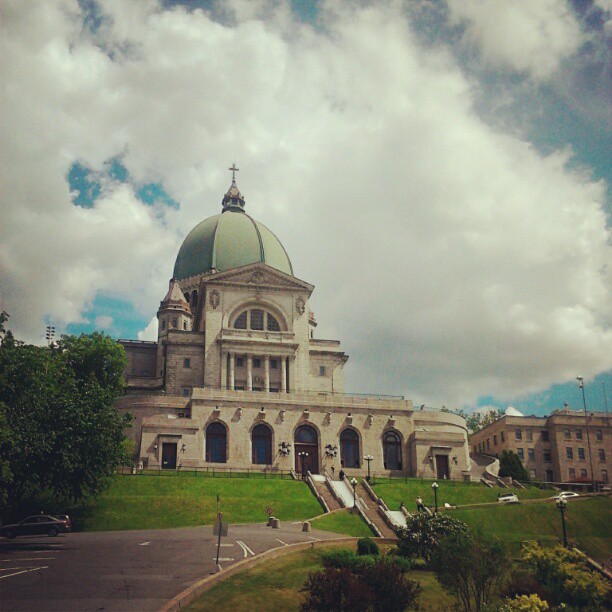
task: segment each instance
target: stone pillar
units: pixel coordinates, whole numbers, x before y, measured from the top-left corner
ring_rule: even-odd
[[[286,392],[286,359],[284,356],[280,358],[281,364],[281,390],[282,392]]]
[[[252,391],[252,377],[253,357],[250,353],[248,356],[247,354],[247,389],[248,391]]]
[[[220,389],[227,389],[227,359],[228,353],[223,351],[221,353],[221,368],[220,376],[221,374]]]
[[[229,357],[229,389],[234,391],[235,387],[235,354],[230,352]]]
[[[269,393],[270,389],[270,359],[269,355],[264,355],[264,391]]]

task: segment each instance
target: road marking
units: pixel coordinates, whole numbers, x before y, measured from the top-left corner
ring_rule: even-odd
[[[219,558],[219,562],[230,562],[234,561],[234,558]],[[216,557],[213,557],[213,561],[217,561]]]
[[[4,575],[5,576],[0,576],[0,579],[2,579],[21,574],[35,571],[48,568],[48,566],[42,566],[34,568],[25,570],[24,570],[10,574]]]
[[[276,541],[280,542],[281,544],[285,546],[289,546],[288,544],[281,540],[277,538]]]
[[[220,546],[223,547],[232,547],[235,545],[232,543],[221,543]]]
[[[318,538],[311,536],[306,536],[310,539],[316,541],[322,541],[320,540],[322,539]]]
[[[50,560],[56,558],[54,557],[48,557],[28,558],[24,558],[16,557],[12,559],[4,559],[0,560],[1,563],[7,562],[24,561],[29,561]]]
[[[150,541],[148,541],[146,542],[141,543],[138,545],[143,546],[148,546],[150,543]]]
[[[247,557],[249,552],[252,556],[255,556],[255,554],[245,543],[241,541],[237,541],[237,544],[243,549],[245,558]]]
[[[21,567],[10,567],[6,568],[0,568],[0,572],[7,571],[15,570],[19,570],[23,568]]]

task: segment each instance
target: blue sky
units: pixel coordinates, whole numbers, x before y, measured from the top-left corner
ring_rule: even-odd
[[[114,3],[103,0],[48,1],[42,5],[7,1],[2,45],[4,165],[0,306],[10,312],[13,331],[27,341],[42,342],[47,321],[69,334],[101,328],[116,338],[153,337],[153,317],[164,294],[180,243],[196,222],[216,213],[231,176],[225,169],[235,161],[248,212],[271,228],[287,247],[297,276],[317,286],[310,305],[317,315],[319,337],[338,337],[351,357],[347,367],[347,391],[402,394],[418,403],[473,408],[512,405],[526,413],[543,414],[566,403],[581,408],[575,375],[585,376],[588,405],[604,409],[603,388],[612,393],[610,135],[610,9],[604,0],[518,2],[492,1],[330,2],[253,0]]]

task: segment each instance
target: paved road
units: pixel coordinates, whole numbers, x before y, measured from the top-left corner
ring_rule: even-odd
[[[0,609],[4,612],[25,610],[38,612],[79,610],[94,611],[140,610],[149,612],[155,610],[196,581],[215,571],[217,537],[210,526],[178,529],[65,534],[57,537],[24,537],[9,541],[0,539]],[[298,542],[336,538],[337,534],[319,531],[303,534],[300,524],[282,524],[280,529],[273,529],[262,524],[230,526],[228,536],[222,538],[220,565],[225,568],[242,559],[273,548]]]

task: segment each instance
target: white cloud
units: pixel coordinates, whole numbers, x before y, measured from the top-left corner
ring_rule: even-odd
[[[144,330],[138,332],[138,340],[145,341],[156,341],[158,338],[158,321],[156,316],[151,319],[151,320],[147,326]]]
[[[106,330],[112,326],[114,321],[112,317],[107,315],[100,315],[95,318],[95,325],[97,329],[101,329]]]
[[[463,0],[447,2],[453,23],[462,23],[466,25],[465,40],[479,49],[486,64],[493,69],[509,69],[528,74],[538,81],[548,80],[557,69],[562,61],[575,53],[586,39],[565,0]]]
[[[237,180],[250,213],[273,230],[287,247],[297,276],[316,284],[313,304],[320,336],[339,337],[352,357],[347,366],[348,390],[399,393],[428,404],[460,405],[481,395],[516,396],[568,379],[578,369],[587,375],[609,368],[612,351],[608,238],[602,206],[605,186],[568,167],[569,149],[544,157],[525,142],[491,128],[473,112],[476,84],[465,79],[451,54],[442,47],[420,48],[398,4],[357,8],[350,3],[326,2],[321,32],[291,19],[285,7],[262,3],[267,19],[261,22],[240,3],[232,27],[219,24],[200,11],[161,11],[155,3],[103,3],[114,15],[97,37],[81,35],[76,2],[9,3],[2,37],[3,85],[3,211],[0,290],[17,336],[40,339],[46,314],[60,324],[78,321],[99,290],[133,302],[140,311],[151,317],[166,289],[180,241],[197,222],[217,212],[230,178],[225,168],[235,160],[241,169]],[[162,215],[137,201],[131,186],[111,183],[92,210],[72,206],[65,175],[76,159],[101,170],[104,161],[118,154],[136,181],[160,181],[182,208]],[[154,337],[152,323],[138,337]]]

